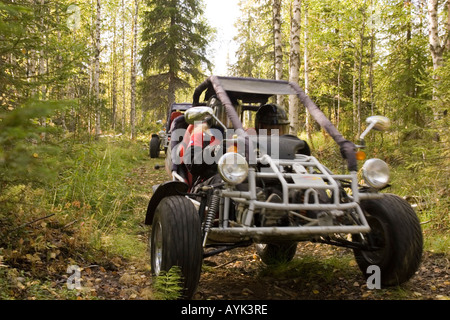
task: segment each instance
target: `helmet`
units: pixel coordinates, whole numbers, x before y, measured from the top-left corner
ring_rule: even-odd
[[[280,135],[288,134],[289,126],[289,121],[286,113],[284,109],[279,106],[275,104],[265,104],[260,107],[257,112],[255,118],[255,126],[256,130],[266,129],[268,135],[272,134],[271,129],[278,129]]]
[[[223,104],[216,96],[213,96],[208,100],[207,105],[213,109],[215,115],[219,120],[222,124],[223,124],[229,129],[233,127],[231,120],[230,120]],[[240,104],[236,103],[234,106],[238,114],[240,111]],[[213,120],[211,125],[213,126],[217,126],[218,125],[214,119]]]

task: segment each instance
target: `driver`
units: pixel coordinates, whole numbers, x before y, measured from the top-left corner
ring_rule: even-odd
[[[289,135],[289,119],[284,109],[276,104],[263,104],[258,110],[255,117],[255,128],[259,135],[264,134],[264,132],[260,132],[261,128],[267,130],[266,136],[271,136],[278,135],[280,138],[283,137],[283,139],[278,140],[280,150],[284,155],[285,146],[291,146],[287,147],[288,153],[290,154],[291,147],[296,151],[294,153],[307,155],[311,155],[310,148],[306,142],[293,135]]]
[[[260,107],[257,112],[255,118],[255,128],[259,134],[260,129],[266,129],[269,136],[274,134],[283,135],[288,134],[289,128],[289,121],[286,113],[284,109],[279,106],[275,104],[265,104]],[[271,131],[274,130],[274,132]]]

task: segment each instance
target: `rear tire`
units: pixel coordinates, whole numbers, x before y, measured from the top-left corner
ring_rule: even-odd
[[[256,244],[256,250],[262,261],[267,265],[273,265],[290,262],[294,258],[296,251],[297,246],[297,242],[291,242],[287,243],[282,243]]]
[[[412,277],[417,270],[421,261],[423,246],[423,237],[420,222],[415,212],[408,202],[398,196],[391,194],[385,194],[383,198],[374,200],[367,200],[361,201],[361,207],[372,230],[369,234],[362,235],[353,235],[354,241],[361,242],[364,238],[369,241],[369,245],[375,247],[374,250],[367,250],[355,249],[354,253],[356,261],[363,274],[367,277],[367,269],[371,264],[380,267],[381,285],[386,286],[398,285],[407,281]]]
[[[203,254],[201,239],[201,224],[199,216],[192,202],[182,196],[170,196],[165,198],[161,201],[156,209],[153,220],[150,238],[150,249],[152,274],[157,277],[162,271],[169,271],[172,266],[180,266],[182,279],[180,284],[182,288],[182,298],[191,299],[195,293],[200,278]]]
[[[152,136],[149,146],[149,153],[151,158],[158,158],[160,150],[159,149],[160,144],[160,140],[158,136]]]

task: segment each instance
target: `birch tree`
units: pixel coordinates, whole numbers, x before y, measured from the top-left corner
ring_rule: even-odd
[[[301,0],[294,0],[292,9],[293,15],[292,13],[291,28],[290,41],[291,47],[290,51],[289,68],[289,81],[299,84],[300,52],[300,38],[301,16]],[[293,95],[289,95],[289,108],[290,134],[297,135],[299,128],[299,105],[298,98]]]
[[[438,69],[443,63],[443,57],[445,46],[447,40],[441,41],[439,34],[439,27],[438,6],[439,0],[427,0],[428,8],[429,32],[429,38],[430,52],[432,57],[433,67],[434,70]]]
[[[122,0],[121,4],[122,18],[122,109],[121,130],[123,134],[125,132],[126,114],[126,43],[125,39],[126,27],[125,21],[127,16],[126,13],[125,0]]]
[[[429,27],[429,47],[432,59],[434,73],[433,78],[435,81],[433,89],[433,100],[438,100],[437,92],[437,88],[439,85],[437,74],[438,69],[442,67],[444,62],[444,54],[448,47],[450,47],[450,1],[447,1],[447,19],[446,24],[445,33],[442,40],[439,34],[439,19],[438,10],[439,0],[427,0],[428,17]],[[439,117],[437,105],[433,109],[434,118],[435,120]]]
[[[135,123],[136,121],[136,67],[137,45],[138,23],[139,1],[135,0],[135,10],[133,18],[133,31],[134,31],[132,48],[131,53],[131,88],[130,111],[130,117],[131,137],[133,141],[136,137]]]
[[[283,57],[282,42],[281,19],[281,0],[273,0],[273,22],[274,44],[274,50],[275,80],[279,80],[283,78]],[[280,106],[282,103],[282,96],[278,94],[277,98],[277,102]]]
[[[93,82],[94,88],[95,110],[95,134],[96,136],[100,135],[101,131],[100,114],[101,103],[100,92],[100,64],[101,42],[101,0],[97,0],[97,8],[95,24],[94,52],[94,77]]]

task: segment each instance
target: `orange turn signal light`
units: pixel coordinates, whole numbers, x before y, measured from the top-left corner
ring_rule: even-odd
[[[356,152],[356,159],[359,160],[364,160],[366,159],[366,155],[364,151],[359,150],[359,151]]]
[[[237,153],[237,147],[236,145],[232,145],[227,148],[227,152],[232,152]]]

